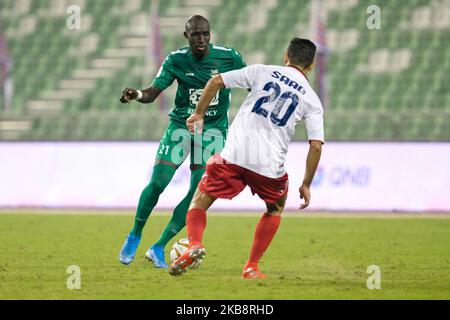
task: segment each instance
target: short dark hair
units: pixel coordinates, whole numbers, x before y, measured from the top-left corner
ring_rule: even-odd
[[[287,53],[290,63],[301,66],[307,68],[313,63],[316,51],[316,47],[314,43],[307,39],[295,38],[290,41],[287,51]]]
[[[194,24],[203,22],[207,24],[208,26],[208,28],[210,28],[210,24],[207,18],[204,17],[200,15],[196,15],[189,17],[189,18],[186,22],[185,26],[185,30],[186,32],[190,31],[192,25]]]

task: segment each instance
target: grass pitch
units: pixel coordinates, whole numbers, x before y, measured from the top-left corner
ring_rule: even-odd
[[[255,226],[260,216],[210,215],[204,241],[207,249],[207,256],[199,269],[178,277],[172,277],[166,271],[153,268],[143,257],[148,246],[154,242],[169,219],[167,215],[154,214],[150,218],[135,260],[130,266],[122,266],[118,260],[118,254],[133,220],[131,215],[99,215],[0,214],[0,299],[218,299],[222,300],[233,299],[450,299],[450,219],[446,217],[432,219],[416,217],[411,219],[386,217],[373,218],[328,216],[284,217],[278,233],[262,260],[261,269],[270,276],[267,280],[247,281],[240,279],[240,274],[249,252]],[[369,265],[378,265],[381,271],[381,290],[369,290],[366,283],[369,276],[366,272]],[[81,290],[69,290],[66,285],[68,277],[67,268],[72,265],[80,266],[81,273]],[[186,235],[184,230],[176,239]]]

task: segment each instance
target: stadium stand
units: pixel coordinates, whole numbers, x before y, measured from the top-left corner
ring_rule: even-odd
[[[155,21],[152,17],[151,0],[1,0],[0,5],[0,21],[3,26],[13,65],[11,76],[14,81],[15,92],[11,110],[0,111],[0,140],[158,140],[167,123],[167,114],[175,92],[174,86],[165,93],[163,101],[150,105],[131,104],[123,105],[117,100],[124,86],[147,87],[156,72],[149,45],[157,41],[148,35]],[[450,141],[450,90],[448,78],[450,71],[450,0],[384,0],[370,1],[381,8],[381,30],[371,30],[366,26],[368,1],[360,0],[326,0],[328,62],[327,67],[328,100],[326,106],[326,135],[328,140],[345,141]],[[239,1],[215,0],[159,0],[159,19],[162,56],[177,48],[187,45],[182,36],[185,19],[192,14],[204,14],[212,23],[213,42],[234,47],[242,53],[248,63],[280,64],[287,42],[294,36],[309,37],[311,1],[285,0],[261,0]],[[70,30],[66,25],[69,5],[78,5],[81,9],[81,30]],[[246,93],[236,90],[233,97],[232,114]],[[305,131],[300,127],[296,135],[297,139],[305,139]]]

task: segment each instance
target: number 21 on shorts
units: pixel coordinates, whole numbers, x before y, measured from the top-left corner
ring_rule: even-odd
[[[159,151],[158,154],[163,155],[168,155],[169,150],[170,146],[168,145],[164,145],[164,143],[161,143],[161,146]]]

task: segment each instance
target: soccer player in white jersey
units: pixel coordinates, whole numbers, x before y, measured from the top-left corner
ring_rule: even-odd
[[[218,91],[223,88],[250,88],[251,92],[243,103],[230,128],[225,146],[222,152],[210,158],[204,175],[192,200],[187,217],[187,231],[190,244],[189,250],[172,263],[169,269],[170,275],[182,275],[189,267],[193,267],[204,258],[206,251],[202,243],[202,238],[206,223],[206,211],[217,198],[231,199],[236,196],[247,186],[265,202],[267,209],[257,225],[249,258],[243,270],[242,278],[267,278],[258,268],[258,263],[278,230],[288,191],[288,177],[284,165],[289,143],[295,133],[295,125],[302,119],[306,126],[309,142],[309,151],[307,156],[305,174],[299,190],[300,198],[304,200],[299,209],[305,209],[310,203],[310,186],[319,163],[324,136],[322,104],[308,82],[307,75],[314,66],[316,47],[310,40],[295,38],[290,43],[284,58],[286,66],[256,65],[220,74],[209,81],[192,116],[186,121],[190,132],[196,134],[201,133],[205,112]]]

